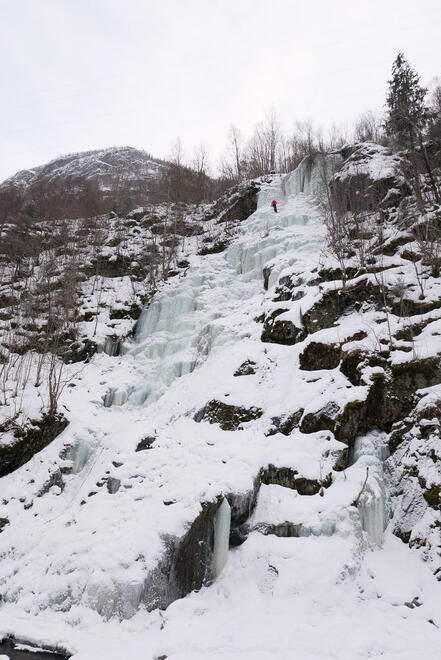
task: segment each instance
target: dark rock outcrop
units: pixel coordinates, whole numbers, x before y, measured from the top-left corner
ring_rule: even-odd
[[[14,427],[14,440],[9,444],[0,446],[0,477],[5,475],[17,469],[29,461],[36,453],[40,451],[49,444],[65,429],[68,424],[67,419],[61,414],[55,415],[45,415],[39,420],[31,420],[29,425],[23,428],[19,427]],[[9,429],[3,428],[4,431]]]
[[[268,485],[273,484],[278,485],[295,490],[301,495],[314,495],[318,493],[322,487],[327,487],[331,485],[332,481],[332,475],[328,474],[323,480],[313,479],[309,479],[298,474],[297,470],[287,467],[279,467],[269,464],[267,467],[262,469],[260,475],[261,483]]]
[[[64,650],[57,648],[49,648],[41,649],[40,645],[36,646],[27,640],[9,637],[0,641],[0,655],[4,657],[10,658],[10,660],[67,660],[71,656]],[[22,646],[26,646],[27,648],[33,650],[24,650]]]
[[[334,431],[336,423],[336,418],[340,408],[335,402],[329,402],[322,408],[315,412],[304,415],[301,421],[300,430],[304,433],[311,433],[324,430]]]
[[[151,449],[157,437],[153,436],[146,436],[139,441],[136,447],[135,452]]]
[[[344,155],[345,161],[339,171],[335,174],[330,183],[331,194],[335,206],[343,211],[348,210],[359,212],[375,210],[379,207],[385,209],[396,205],[406,196],[410,194],[410,188],[400,173],[399,158],[393,155],[388,149],[377,144],[364,142],[351,147],[351,153]],[[380,158],[383,165],[381,173],[377,167],[374,175],[371,170],[370,164],[374,158]]]
[[[262,342],[275,343],[287,345],[292,345],[303,340],[306,336],[304,329],[296,327],[290,320],[278,320],[277,317],[284,313],[287,309],[280,309],[272,312],[269,316],[265,317],[261,337]]]
[[[390,432],[393,424],[405,419],[416,403],[416,390],[441,383],[441,364],[439,356],[427,358],[391,365],[385,361],[384,371],[376,373],[373,377],[366,400],[349,402],[334,420],[334,429],[336,438],[345,442],[352,442],[357,435],[373,428],[377,428]],[[399,435],[396,428],[392,441],[395,445],[400,443]]]
[[[303,316],[303,323],[308,335],[317,331],[334,326],[342,314],[346,312],[357,311],[360,309],[363,302],[368,302],[381,309],[383,302],[380,287],[371,283],[368,279],[364,278],[352,285],[348,285],[345,289],[333,289],[323,294],[320,300],[313,305]]]
[[[299,356],[300,366],[301,369],[310,371],[314,370],[333,369],[339,365],[341,357],[341,347],[336,344],[331,344],[316,342],[310,342]]]
[[[212,578],[212,561],[214,545],[214,525],[216,513],[222,501],[221,497],[211,502],[206,502],[201,505],[202,510],[190,526],[185,535],[180,538],[172,537],[164,537],[164,554],[162,559],[154,570],[149,573],[145,581],[141,601],[146,607],[150,611],[156,608],[164,609],[175,600],[183,597],[194,590],[198,590],[204,585],[209,584]]]
[[[196,422],[206,421],[219,424],[221,429],[230,431],[241,430],[241,424],[257,419],[262,416],[263,412],[260,408],[255,407],[247,408],[240,406],[229,405],[217,400],[211,400],[193,416]]]
[[[239,377],[237,376],[241,376],[252,375],[256,373],[255,366],[256,368],[256,364],[255,362],[251,360],[247,360],[239,366],[239,368],[234,372],[234,376]]]
[[[300,409],[291,414],[284,415],[279,417],[273,417],[271,420],[272,424],[266,433],[267,437],[273,435],[277,433],[281,433],[286,436],[290,435],[295,428],[298,428],[300,421],[304,411],[303,409]]]

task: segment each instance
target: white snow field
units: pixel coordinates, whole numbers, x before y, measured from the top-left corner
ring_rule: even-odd
[[[441,659],[441,589],[427,566],[390,531],[387,484],[382,468],[386,455],[384,434],[376,431],[356,440],[352,465],[343,472],[332,469],[344,446],[329,431],[266,435],[272,418],[299,410],[315,411],[331,399],[339,402],[366,396],[367,387],[349,388],[340,370],[309,372],[299,370],[299,355],[304,345],[285,346],[260,341],[262,325],[255,320],[262,312],[284,306],[271,300],[279,276],[294,273],[308,282],[319,263],[324,232],[313,196],[320,186],[320,168],[306,170],[303,164],[295,172],[262,185],[257,211],[242,223],[240,235],[224,253],[205,256],[190,255],[188,273],[165,283],[139,321],[135,341],[126,345],[123,357],[95,356],[62,395],[71,423],[64,433],[23,467],[0,480],[1,515],[10,519],[0,536],[0,636],[10,635],[44,646],[64,648],[76,660],[126,659],[209,660],[355,660],[363,657],[390,660]],[[164,536],[182,536],[201,511],[201,503],[223,497],[214,526],[213,583],[172,603],[165,611],[145,609],[146,579],[164,553]],[[302,479],[321,480],[331,473],[333,482],[316,495],[304,495],[278,484],[261,485],[244,544],[228,550],[231,511],[226,496],[247,497],[260,470],[270,465],[294,469]],[[210,400],[261,410],[263,414],[232,432],[193,417]],[[318,290],[311,284],[305,297],[287,305],[287,317],[300,324],[302,313],[313,303]],[[54,478],[40,497],[42,486],[62,466],[73,468],[63,476],[64,490]],[[234,373],[247,359],[255,363],[255,373],[235,378]],[[134,452],[141,438],[156,437],[150,450]],[[270,268],[267,293],[263,285],[263,267]],[[369,476],[357,508],[353,504],[362,489],[369,466]],[[281,534],[289,525],[296,527],[296,536]],[[277,215],[269,204],[274,197],[279,202]],[[351,321],[339,329],[351,336]]]

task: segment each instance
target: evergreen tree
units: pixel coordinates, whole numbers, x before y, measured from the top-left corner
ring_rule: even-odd
[[[401,146],[413,149],[417,138],[429,119],[430,113],[424,102],[427,90],[420,85],[420,78],[417,72],[412,68],[401,51],[397,56],[392,67],[392,78],[388,82],[389,86],[386,103],[388,112],[385,125],[387,134],[395,137]]]
[[[440,200],[428,159],[426,150],[423,142],[422,131],[430,118],[431,114],[424,102],[427,90],[420,85],[420,77],[405,58],[403,53],[399,52],[392,66],[392,78],[388,82],[389,86],[386,100],[387,114],[385,125],[386,133],[395,139],[398,145],[409,150],[409,158],[412,164],[415,196],[420,213],[424,213],[424,209],[416,151],[416,143],[420,146],[432,184],[436,201]]]

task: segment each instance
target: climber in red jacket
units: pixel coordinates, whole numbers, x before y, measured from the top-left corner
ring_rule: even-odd
[[[271,202],[272,208],[273,206],[274,212],[278,213],[277,208],[277,204],[276,200],[274,200]]]

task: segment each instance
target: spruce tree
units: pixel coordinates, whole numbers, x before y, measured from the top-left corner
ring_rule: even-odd
[[[416,152],[416,146],[418,142],[426,156],[422,136],[422,131],[427,123],[430,113],[424,102],[427,90],[420,85],[420,77],[405,58],[403,53],[399,52],[392,66],[392,78],[388,82],[389,87],[386,100],[387,114],[385,125],[386,133],[395,139],[399,146],[409,150],[409,157],[412,164],[415,196],[419,210],[422,214],[424,210]]]
[[[387,134],[396,138],[400,146],[413,148],[418,136],[428,121],[430,113],[424,102],[428,90],[420,85],[420,78],[417,72],[412,68],[401,51],[397,56],[392,67],[392,78],[388,81],[389,87],[386,102],[388,112],[385,126]]]

